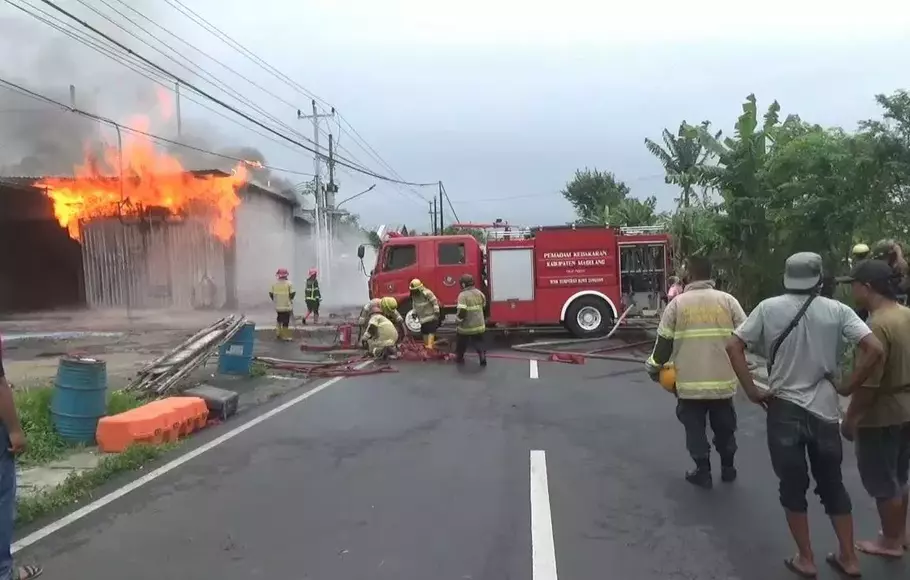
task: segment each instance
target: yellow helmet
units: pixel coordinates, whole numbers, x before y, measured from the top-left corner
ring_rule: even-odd
[[[676,391],[676,371],[675,366],[670,363],[663,366],[660,370],[659,377],[659,383],[665,390],[672,393]]]
[[[863,256],[869,253],[870,249],[868,245],[864,243],[859,243],[852,247],[852,252],[851,252],[853,256]]]
[[[416,278],[411,281],[409,286],[410,290],[416,290],[424,287],[423,283],[418,279]]]
[[[382,297],[380,306],[383,312],[392,312],[397,310],[398,306],[397,300],[392,296]]]

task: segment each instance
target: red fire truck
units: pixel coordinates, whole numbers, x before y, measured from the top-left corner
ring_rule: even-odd
[[[667,291],[667,273],[671,270],[669,236],[658,227],[617,228],[571,225],[528,228],[511,227],[499,221],[495,224],[458,224],[464,228],[485,230],[485,245],[470,235],[424,236],[386,236],[377,252],[376,263],[369,276],[369,297],[394,296],[410,330],[417,333],[420,326],[412,312],[409,297],[409,282],[418,278],[437,295],[444,314],[455,313],[460,277],[464,274],[473,274],[477,287],[487,295],[487,324],[494,327],[533,327],[563,325],[577,337],[601,336],[613,327],[615,321],[627,307],[633,307],[630,315],[656,315]],[[357,254],[363,259],[364,251],[361,246]]]

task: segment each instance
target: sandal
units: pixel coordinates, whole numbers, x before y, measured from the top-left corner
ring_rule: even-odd
[[[35,566],[22,566],[18,568],[18,573],[17,580],[31,580],[40,576],[43,574],[43,569],[39,567]]]
[[[816,577],[818,573],[811,573],[800,569],[796,566],[795,562],[796,556],[784,560],[785,567],[793,573],[803,578],[811,579]]]
[[[861,578],[862,576],[861,572],[853,573],[847,572],[841,562],[835,554],[831,553],[826,556],[826,562],[837,572],[843,576],[850,578]]]

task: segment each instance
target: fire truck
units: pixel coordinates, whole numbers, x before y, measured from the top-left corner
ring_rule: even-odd
[[[619,228],[579,225],[525,227],[511,227],[498,220],[493,224],[455,224],[462,228],[483,231],[484,244],[472,235],[418,236],[384,235],[368,282],[370,298],[388,296],[396,298],[409,330],[418,333],[420,326],[410,307],[409,282],[418,278],[438,297],[443,315],[455,313],[460,281],[462,274],[472,274],[477,288],[487,295],[487,324],[495,328],[563,326],[577,337],[594,337],[606,334],[625,310],[631,306],[630,316],[654,316],[659,312],[666,295],[668,274],[671,270],[670,236],[659,227],[639,227]],[[365,251],[362,245],[357,254],[362,259]]]

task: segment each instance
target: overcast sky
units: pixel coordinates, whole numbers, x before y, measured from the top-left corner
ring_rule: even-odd
[[[908,87],[907,62],[910,55],[910,2],[869,0],[860,3],[780,0],[744,3],[715,0],[624,2],[506,0],[463,0],[441,10],[436,2],[405,0],[275,0],[243,1],[181,0],[185,4],[305,88],[335,106],[381,157],[404,179],[422,182],[443,181],[461,221],[490,221],[498,216],[516,223],[563,223],[573,214],[558,192],[577,168],[594,167],[615,172],[639,196],[656,195],[663,210],[672,207],[675,188],[663,184],[661,167],[642,145],[645,137],[658,139],[662,128],[707,119],[729,132],[745,96],[754,91],[763,107],[778,98],[785,113],[797,113],[807,121],[853,128],[858,120],[878,115],[873,95]],[[60,5],[173,71],[235,104],[234,98],[208,84],[203,72],[186,70],[85,7],[87,3],[179,61],[173,53],[116,14],[115,7],[293,129],[311,137],[313,125],[296,119],[296,107],[309,109],[309,100],[180,14],[172,0],[131,0],[132,12],[118,0],[64,0]],[[64,95],[71,82],[97,112],[123,121],[132,113],[147,113],[156,103],[154,84],[4,3],[0,8],[0,48],[5,56],[2,77],[28,81],[32,87]],[[436,192],[433,188],[403,188],[341,169],[341,199],[377,183],[375,190],[345,205],[369,224],[400,221],[425,229],[428,225],[426,199]],[[213,148],[252,146],[261,150],[270,165],[312,173],[312,155],[260,136],[186,99],[183,104],[184,130]],[[385,175],[390,172],[347,131],[332,123],[322,126],[339,140],[340,154]],[[147,17],[281,98],[275,99],[169,36],[142,17]],[[155,133],[173,136],[176,124],[171,119],[154,124]],[[49,8],[39,0],[11,0],[17,4]],[[295,183],[309,177],[284,175]]]

